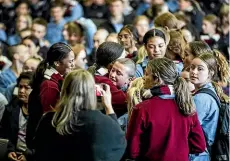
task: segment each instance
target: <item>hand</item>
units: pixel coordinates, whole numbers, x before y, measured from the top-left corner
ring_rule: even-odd
[[[14,152],[10,152],[8,155],[8,157],[10,160],[17,161],[17,154]]]
[[[105,107],[106,113],[107,114],[113,114],[114,112],[113,108],[112,107],[112,96],[110,90],[110,86],[106,84],[102,84],[103,88],[102,89],[102,102]]]
[[[26,157],[23,155],[21,155],[19,156],[17,161],[26,161]]]

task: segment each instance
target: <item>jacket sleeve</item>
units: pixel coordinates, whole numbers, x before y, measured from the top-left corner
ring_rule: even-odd
[[[60,97],[60,92],[58,88],[58,85],[51,81],[47,80],[48,81],[45,81],[41,84],[40,91],[41,104],[42,104],[43,113],[50,111],[54,108],[57,102]]]
[[[197,115],[197,113],[193,116],[192,117],[192,125],[190,130],[189,137],[188,139],[189,143],[190,154],[196,154],[204,152],[206,147],[206,143],[202,128],[199,122]]]
[[[135,107],[133,110],[130,121],[128,127],[127,134],[126,136],[128,145],[127,148],[128,157],[134,159],[135,159],[139,156],[141,140],[140,141],[140,136],[143,132],[143,127],[145,123],[145,119],[144,112],[143,108],[139,108]]]

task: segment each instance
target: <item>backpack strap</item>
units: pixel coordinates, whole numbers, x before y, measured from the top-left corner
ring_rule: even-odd
[[[221,103],[219,99],[215,93],[210,89],[206,88],[203,88],[199,90],[195,93],[204,93],[208,94],[214,98],[217,103],[219,107],[221,107]]]

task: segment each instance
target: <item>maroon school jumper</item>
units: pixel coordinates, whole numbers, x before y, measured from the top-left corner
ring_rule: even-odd
[[[95,82],[99,84],[102,83],[108,84],[110,86],[110,90],[112,95],[112,105],[117,116],[118,117],[119,117],[127,112],[127,105],[126,98],[127,98],[125,93],[121,90],[118,89],[112,82],[109,78],[105,76],[95,75],[94,78],[95,78]]]
[[[52,110],[55,106],[60,97],[61,83],[62,85],[63,78],[59,73],[55,74],[56,73],[52,74],[50,79],[48,80],[44,80],[41,85],[40,88],[40,96],[43,112],[44,113]]]
[[[157,96],[156,96],[137,105],[133,110],[130,121],[128,127],[127,136],[128,150],[128,154],[130,158],[135,159],[142,161],[188,161],[188,157],[189,153],[200,153],[204,151],[206,146],[205,141],[204,135],[196,114],[192,116],[187,117],[181,114],[174,99],[163,99]]]

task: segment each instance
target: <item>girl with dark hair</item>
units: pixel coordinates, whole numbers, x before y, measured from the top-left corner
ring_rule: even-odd
[[[112,96],[112,102],[114,110],[118,117],[124,114],[125,112],[123,111],[127,111],[126,104],[126,95],[122,90],[117,88],[109,78],[109,70],[111,67],[111,63],[120,58],[125,58],[125,50],[123,46],[117,43],[113,42],[103,42],[98,48],[96,54],[96,64],[95,64],[87,69],[94,75],[95,81],[97,84],[104,83],[109,85],[111,90]]]
[[[29,98],[29,111],[30,117],[28,122],[28,126],[27,130],[28,136],[27,138],[28,146],[31,146],[31,141],[34,135],[35,130],[38,123],[43,113],[47,112],[52,110],[55,106],[60,96],[60,91],[63,79],[64,76],[71,71],[74,67],[74,54],[71,48],[67,45],[63,43],[57,43],[52,45],[49,50],[47,54],[47,58],[39,64],[33,79],[33,85],[32,83],[33,90]]]
[[[32,36],[27,36],[29,37],[25,37],[22,41],[22,45],[23,44],[28,47],[30,55],[33,56],[37,56],[40,48],[39,41],[36,37]]]
[[[205,140],[202,129],[199,123],[194,103],[186,82],[183,78],[179,76],[176,70],[176,66],[174,62],[166,58],[158,58],[149,61],[146,70],[143,83],[144,89],[151,89],[160,87],[161,89],[165,88],[165,91],[172,91],[168,94],[155,93],[155,95],[135,106],[132,110],[132,112],[128,127],[127,136],[127,150],[129,158],[142,161],[158,160],[159,161],[183,161],[188,160],[189,153],[199,153],[205,151]]]
[[[165,56],[168,43],[169,43],[170,37],[169,33],[165,30],[162,28],[155,28],[150,30],[144,35],[143,40],[144,45],[146,52],[147,50],[147,57],[144,58],[141,62],[137,64],[136,69],[137,67],[136,77],[142,77],[144,73],[144,70],[146,66],[148,61],[157,58],[161,58]],[[137,61],[143,56],[139,55],[143,53],[143,49],[143,48],[141,47],[138,52],[137,59]],[[142,51],[140,51],[141,49]]]

